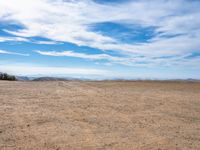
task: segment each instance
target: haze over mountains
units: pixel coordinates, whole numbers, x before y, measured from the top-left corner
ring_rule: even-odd
[[[147,79],[141,78],[133,78],[129,79],[119,78],[113,78],[107,79],[109,78],[104,79],[100,78],[97,77],[93,79],[89,78],[79,77],[64,77],[48,76],[18,76],[12,75],[5,73],[1,73],[0,71],[0,80],[5,80],[22,81],[94,81],[109,80],[124,81],[128,80],[127,81],[131,80],[138,81],[156,81],[183,81],[192,82],[196,82],[200,81],[200,80],[190,78],[186,79],[162,79],[164,80],[153,78],[145,78]],[[3,75],[7,77],[2,77]]]

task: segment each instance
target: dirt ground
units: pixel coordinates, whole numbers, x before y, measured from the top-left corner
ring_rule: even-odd
[[[120,81],[82,82],[74,81],[38,82],[22,82],[18,81],[14,82],[4,81],[0,81],[0,150],[91,150],[152,150],[200,150],[200,83],[174,82]]]

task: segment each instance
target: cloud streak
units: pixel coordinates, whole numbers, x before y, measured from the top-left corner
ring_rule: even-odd
[[[19,42],[28,42],[29,40],[25,38],[19,37],[0,37],[0,42],[8,42],[12,41]]]
[[[6,54],[13,55],[26,56],[31,56],[29,54],[19,53],[13,52],[2,50],[0,50],[0,54]]]
[[[191,58],[192,54],[189,53],[184,55],[174,55],[163,57],[157,57],[151,56],[153,57],[137,56],[137,55],[134,57],[123,57],[113,56],[106,54],[93,54],[79,53],[68,50],[69,51],[56,52],[58,51],[44,51],[36,50],[35,52],[41,55],[57,57],[69,57],[85,59],[95,61],[103,60],[106,61],[110,62],[108,63],[103,63],[106,65],[119,64],[128,66],[132,66],[145,67],[150,66],[148,67],[159,66],[165,66],[170,67],[174,65],[177,66],[183,66],[181,65],[188,66],[193,66],[197,68],[199,68],[200,66],[197,64],[200,64],[200,56],[196,56],[195,58]],[[100,64],[102,63],[97,63]]]
[[[91,54],[79,53],[71,51],[65,51],[61,52],[53,51],[43,51],[37,50],[34,52],[36,52],[42,55],[51,56],[63,56],[72,57],[85,59],[96,60],[109,60],[113,61],[117,60],[120,61],[118,60],[123,60],[123,58],[117,57],[112,56],[107,54]]]

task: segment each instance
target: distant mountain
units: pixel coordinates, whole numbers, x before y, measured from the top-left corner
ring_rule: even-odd
[[[16,79],[19,81],[27,81],[32,80],[28,77],[24,76],[16,76]]]
[[[187,81],[200,81],[200,80],[191,78],[188,78]]]
[[[64,78],[50,77],[38,77],[40,78],[36,78],[31,81],[65,81],[69,80]]]
[[[101,79],[100,77],[98,78],[87,78],[87,76],[81,77],[64,77],[44,77],[37,75],[39,76],[16,76],[5,73],[0,72],[0,80],[20,81],[166,81],[171,82],[169,81],[176,82],[200,82],[200,80],[198,79],[189,78],[185,79],[138,79],[140,78],[136,79],[118,78],[109,78]]]

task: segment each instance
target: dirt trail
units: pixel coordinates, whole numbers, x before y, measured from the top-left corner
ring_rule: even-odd
[[[121,81],[89,82],[70,81],[40,82],[12,82],[0,81],[0,150],[7,150],[80,150],[84,149],[89,150],[102,150],[106,149],[121,150],[127,149],[134,150],[150,150],[148,149],[175,150],[196,150],[200,149],[200,83],[168,82],[125,82]]]

